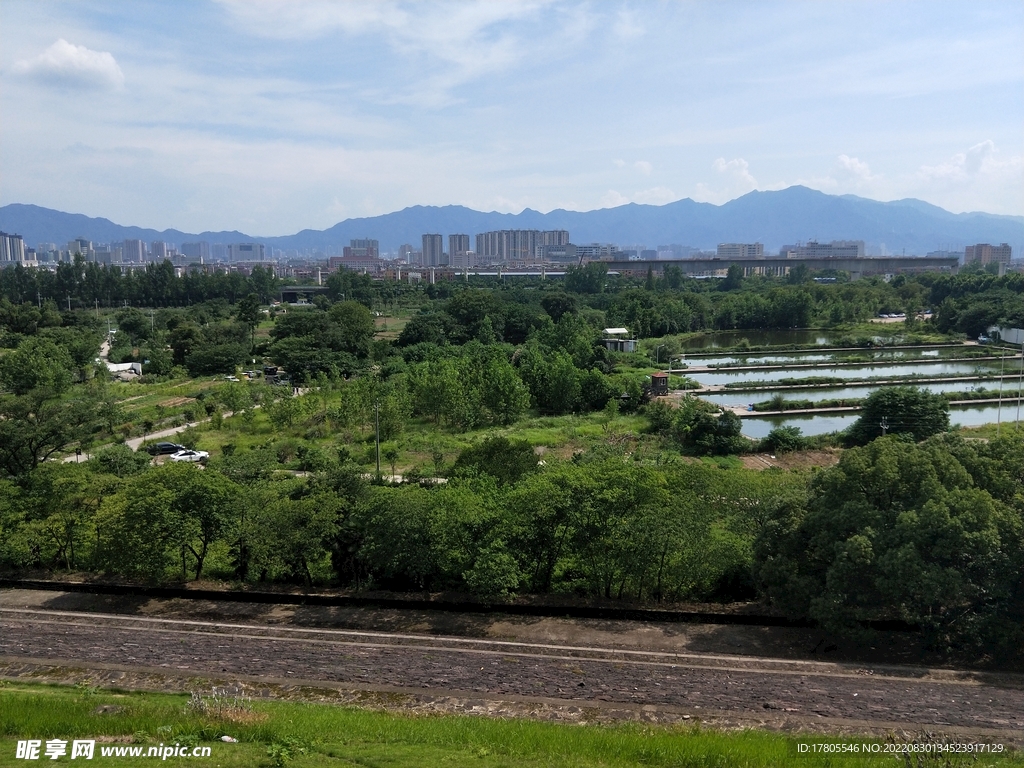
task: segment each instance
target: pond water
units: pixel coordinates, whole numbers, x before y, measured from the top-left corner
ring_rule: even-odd
[[[878,361],[934,359],[953,357],[958,353],[963,354],[964,347],[928,348],[923,347],[918,349],[863,349],[825,353],[810,352],[768,353],[744,355],[718,355],[694,357],[688,357],[683,361],[691,366],[756,365],[803,364],[830,361],[841,362],[854,358],[870,358]]]
[[[691,338],[682,343],[686,350],[711,349],[733,346],[745,337],[751,346],[785,345],[828,345],[830,341],[827,333],[819,330],[797,329],[785,330],[750,330],[722,331]]]
[[[742,421],[742,434],[748,437],[759,439],[766,437],[771,430],[780,426],[798,426],[806,437],[844,430],[859,418],[859,413],[845,413],[814,415],[800,415],[773,417],[744,417]],[[950,423],[954,426],[977,426],[996,423],[1000,418],[1000,407],[994,405],[954,407],[950,409]],[[1005,425],[1014,425],[1019,417],[1024,415],[1024,402],[1020,402],[1019,409],[1017,400],[1008,400],[1003,403],[1001,410],[1001,422]]]
[[[766,401],[778,394],[789,400],[806,400],[814,402],[843,399],[857,399],[864,398],[880,387],[876,386],[852,386],[850,387],[831,387],[800,389],[761,390],[753,392],[731,391],[700,395],[702,399],[720,405],[746,405],[750,403]],[[999,397],[999,380],[942,382],[914,384],[913,380],[906,383],[933,393],[952,392],[968,392],[982,389],[993,398]],[[1004,382],[1004,398],[1017,391],[1019,385],[1016,377],[1005,377]]]
[[[854,380],[859,380],[877,377],[897,378],[913,375],[934,377],[947,376],[968,376],[978,374],[990,374],[998,370],[1000,364],[996,360],[994,370],[990,362],[942,362],[905,365],[868,365],[852,367],[840,367],[821,365],[808,368],[792,370],[731,371],[727,370],[687,372],[687,376],[705,386],[723,385],[729,383],[756,382],[771,382],[783,379],[803,379],[817,377],[830,377]]]

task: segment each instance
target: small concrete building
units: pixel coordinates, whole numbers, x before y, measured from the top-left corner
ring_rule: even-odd
[[[637,340],[628,338],[630,332],[625,328],[606,328],[604,331],[605,337],[603,340],[605,347],[610,351],[631,353],[637,351]]]
[[[106,366],[114,378],[121,381],[129,381],[142,376],[142,364],[137,362],[126,363],[118,364],[107,362]]]

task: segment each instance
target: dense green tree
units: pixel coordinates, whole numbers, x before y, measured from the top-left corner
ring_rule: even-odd
[[[562,292],[545,295],[541,300],[541,305],[546,313],[550,316],[553,322],[558,323],[564,314],[576,314],[578,311],[578,306],[574,297]]]
[[[741,453],[749,448],[749,442],[741,436],[742,424],[740,418],[730,411],[719,412],[715,406],[691,396],[687,396],[682,399],[679,408],[673,416],[660,412],[658,422],[670,424],[671,434],[683,447],[699,455],[723,455],[733,453]]]
[[[74,570],[87,563],[90,545],[94,539],[93,518],[107,489],[102,481],[82,465],[61,463],[57,464],[50,463],[39,467],[32,474],[26,486],[22,501],[27,512],[26,525],[22,532],[36,566],[51,567]]]
[[[504,358],[494,358],[489,361],[484,370],[481,385],[481,395],[482,403],[491,415],[492,420],[503,425],[512,424],[522,416],[530,405],[530,394],[515,368]]]
[[[375,331],[373,315],[363,304],[355,301],[343,301],[333,305],[327,313],[333,326],[332,349],[350,354],[357,357],[367,357]]]
[[[762,450],[778,453],[782,453],[799,450],[805,446],[806,442],[802,435],[799,427],[793,426],[780,426],[771,430],[761,443]]]
[[[25,478],[41,463],[89,437],[97,426],[101,413],[101,404],[91,392],[77,390],[73,396],[57,399],[42,390],[33,390],[30,394],[23,396],[0,396],[0,473],[16,478]]]
[[[870,394],[863,405],[860,417],[848,430],[847,438],[851,444],[864,444],[883,434],[905,434],[916,440],[922,440],[949,428],[949,409],[947,400],[938,394],[931,393],[924,389],[908,386],[881,387]]]
[[[237,321],[245,325],[250,330],[250,346],[255,346],[255,330],[262,318],[262,313],[258,296],[254,293],[250,293],[238,302],[235,315]]]
[[[166,473],[183,471],[180,464],[167,464],[141,475],[114,494],[106,497],[96,517],[97,535],[97,563],[104,571],[153,580],[162,579],[174,561],[174,549],[171,545],[174,532],[174,519],[172,508],[174,493],[169,483],[165,482]]]
[[[236,343],[225,343],[221,344],[205,344],[196,348],[186,357],[185,364],[191,374],[196,375],[204,375],[224,373],[233,373],[249,356],[249,350],[245,345]]]
[[[17,334],[34,335],[40,329],[46,327],[58,327],[62,323],[60,315],[54,302],[49,299],[40,309],[34,304],[26,302],[18,304],[13,303],[4,295],[0,300],[0,328]]]
[[[583,266],[570,266],[566,273],[564,280],[566,290],[571,293],[590,294],[598,294],[603,292],[607,278],[607,265],[600,262],[591,262]]]
[[[495,478],[499,485],[512,485],[538,469],[538,461],[533,449],[526,440],[514,440],[501,436],[487,437],[480,443],[465,449],[458,456],[452,468],[457,473],[485,474]]]
[[[719,285],[720,290],[725,291],[735,290],[741,287],[744,277],[743,268],[736,264],[731,264],[728,268],[726,277]]]
[[[794,505],[780,510],[758,539],[756,560],[757,574],[772,601],[791,614],[812,617],[828,628],[848,634],[861,619],[899,618],[923,625],[934,642],[944,644],[993,637],[980,629],[994,622],[1003,629],[1002,641],[1024,639],[1018,625],[1015,635],[1002,619],[1019,577],[1024,526],[1021,513],[976,486],[967,470],[940,443],[910,444],[891,436],[845,452],[838,465],[819,474],[812,485],[812,498],[806,510]]]
[[[66,349],[49,339],[40,337],[29,337],[15,349],[0,357],[0,385],[17,395],[23,395],[34,389],[40,388],[49,390],[58,394],[67,390],[71,385],[75,364]]]

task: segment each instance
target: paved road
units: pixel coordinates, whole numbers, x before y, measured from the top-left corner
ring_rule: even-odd
[[[906,667],[865,668],[846,664],[738,656],[488,640],[475,638],[170,619],[4,607],[0,609],[0,665],[31,659],[155,668],[193,675],[239,675],[445,692],[469,692],[481,698],[544,697],[584,707],[589,701],[690,711],[696,716],[719,714],[747,719],[783,712],[796,720],[857,722],[999,736],[1020,743],[1024,734],[1024,682],[1019,677],[953,673]]]

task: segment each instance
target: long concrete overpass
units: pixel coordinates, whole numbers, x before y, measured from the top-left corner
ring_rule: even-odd
[[[889,256],[883,257],[827,258],[798,258],[724,259],[719,258],[645,261],[605,261],[610,272],[645,277],[649,268],[657,275],[661,275],[669,265],[675,265],[687,276],[714,276],[725,273],[731,265],[736,264],[743,268],[745,276],[753,275],[784,276],[801,263],[812,271],[835,270],[849,273],[853,279],[864,276],[932,271],[956,272],[960,263],[958,257],[913,257]]]

